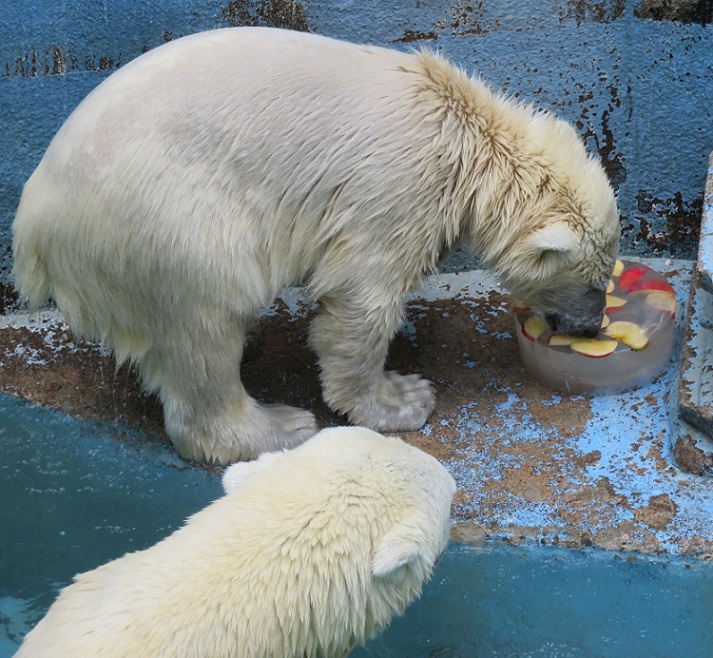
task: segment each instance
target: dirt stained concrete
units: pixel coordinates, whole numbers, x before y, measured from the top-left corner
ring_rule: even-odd
[[[595,545],[606,549],[707,556],[713,553],[713,526],[708,522],[713,504],[713,487],[709,481],[678,471],[670,457],[673,372],[665,372],[652,385],[629,394],[592,399],[562,395],[539,384],[522,366],[518,353],[509,298],[488,274],[476,272],[435,276],[408,300],[405,324],[391,346],[387,367],[403,373],[420,373],[434,383],[438,404],[423,430],[400,434],[404,439],[440,459],[455,477],[459,487],[453,507],[453,539],[477,543],[491,536],[512,542],[531,541],[577,547]],[[114,421],[117,439],[121,440],[121,426],[139,428],[147,440],[170,444],[162,426],[161,408],[154,396],[143,393],[134,369],[125,365],[117,370],[113,358],[91,343],[75,337],[56,313],[19,314],[11,292],[4,321],[0,323],[0,391],[90,421]],[[247,390],[262,401],[285,403],[313,410],[321,427],[346,423],[322,402],[316,358],[307,345],[308,326],[314,311],[300,299],[299,291],[289,290],[260,319],[261,340],[255,358],[243,364],[242,374]],[[684,265],[669,274],[685,288],[688,272]]]

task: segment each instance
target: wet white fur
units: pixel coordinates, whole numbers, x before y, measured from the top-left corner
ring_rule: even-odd
[[[14,225],[15,277],[34,306],[53,296],[74,331],[98,340],[138,366],[146,387],[160,393],[168,432],[183,457],[225,463],[299,443],[317,431],[312,413],[290,407],[261,405],[247,395],[238,377],[245,330],[258,313],[287,284],[303,282],[320,309],[309,338],[319,357],[324,400],[355,423],[386,431],[415,430],[423,424],[436,403],[430,384],[416,375],[406,377],[382,371],[388,346],[403,317],[402,296],[436,268],[440,254],[460,240],[470,244],[515,294],[545,311],[578,296],[578,286],[605,286],[617,251],[618,219],[614,196],[600,164],[588,155],[572,127],[550,115],[511,102],[431,52],[407,53],[337,41],[313,35],[259,28],[235,28],[189,36],[151,51],[119,70],[93,91],[63,125],[25,189]]]
[[[387,438],[362,428],[334,428],[323,431],[295,450],[265,455],[256,461],[236,464],[223,476],[227,495],[189,519],[184,527],[150,549],[130,554],[76,577],[75,583],[64,589],[43,620],[27,636],[16,658],[134,658],[141,656],[168,658],[317,658],[346,656],[351,648],[381,630],[417,596],[448,540],[450,507],[456,485],[439,461],[396,438]]]

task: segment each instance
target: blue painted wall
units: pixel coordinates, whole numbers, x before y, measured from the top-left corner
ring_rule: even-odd
[[[576,124],[591,149],[600,154],[618,191],[622,214],[624,252],[694,258],[703,195],[707,157],[713,146],[713,11],[708,0],[684,0],[663,4],[654,0],[542,0],[527,3],[511,0],[359,0],[44,0],[3,0],[0,9],[0,280],[6,277],[10,263],[10,226],[22,188],[57,128],[84,96],[116,68],[162,42],[197,31],[239,24],[274,24],[352,40],[408,49],[423,44],[440,50],[469,70],[477,70],[492,84],[541,107],[550,108]]]

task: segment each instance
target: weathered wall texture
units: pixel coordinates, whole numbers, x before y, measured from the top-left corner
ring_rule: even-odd
[[[694,258],[702,202],[707,156],[713,148],[713,5],[712,0],[542,0],[527,3],[511,0],[303,0],[4,0],[0,6],[0,279],[6,278],[10,262],[9,229],[23,185],[60,124],[85,95],[115,69],[150,48],[188,33],[232,25],[273,25],[399,48],[433,47],[517,97],[554,110],[575,124],[592,150],[600,154],[618,191],[623,223],[624,252]]]

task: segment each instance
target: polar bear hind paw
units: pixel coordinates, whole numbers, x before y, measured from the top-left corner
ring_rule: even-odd
[[[383,378],[375,389],[373,394],[357,400],[348,413],[349,418],[352,423],[379,431],[389,432],[418,430],[424,425],[428,417],[435,407],[435,395],[432,383],[416,374],[402,375],[392,371],[384,372]]]

